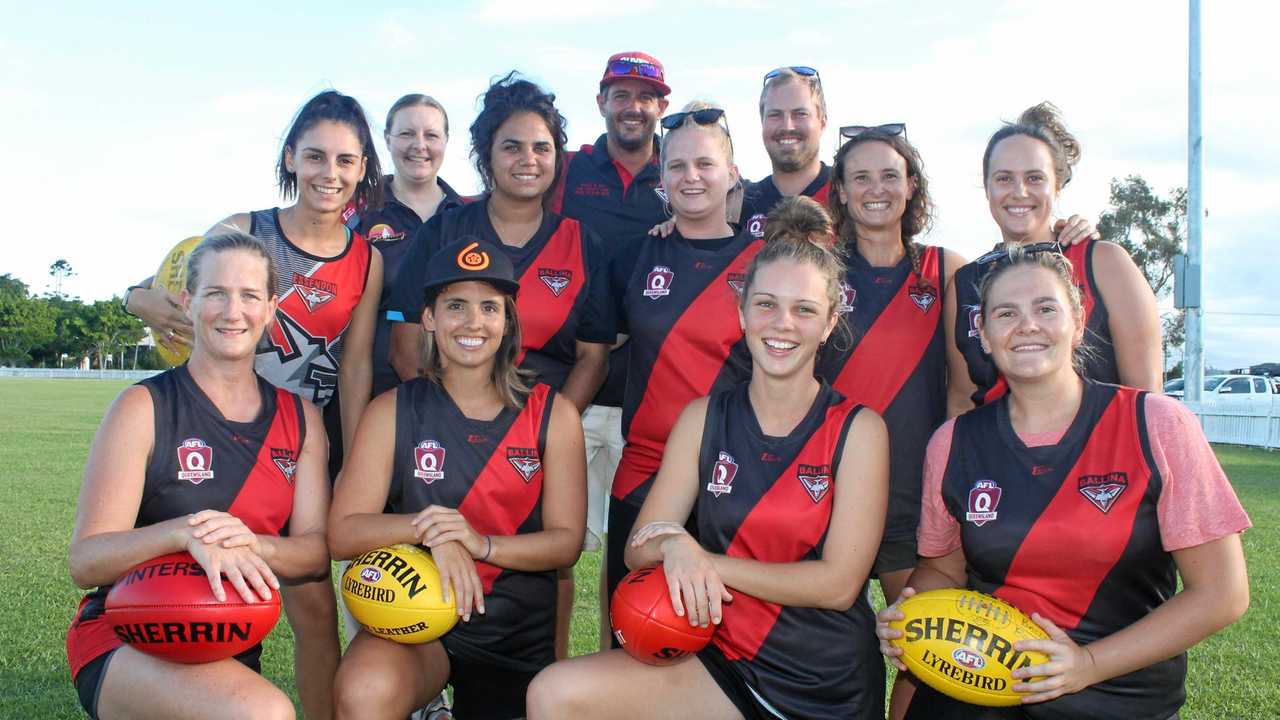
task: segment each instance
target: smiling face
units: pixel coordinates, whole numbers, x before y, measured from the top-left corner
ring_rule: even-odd
[[[434,334],[434,343],[446,368],[453,366],[474,368],[493,363],[507,329],[506,296],[491,284],[479,281],[463,281],[447,285],[423,315],[422,321],[425,331]]]
[[[622,79],[611,82],[597,98],[598,109],[605,120],[607,136],[621,148],[629,152],[636,151],[651,143],[660,117],[665,113],[668,103],[666,98],[658,96],[651,84],[636,80]]]
[[[318,122],[300,136],[295,147],[285,147],[285,168],[296,175],[299,202],[318,212],[335,212],[345,208],[365,174],[365,160],[360,141],[355,131],[345,123],[325,120]]]
[[[494,183],[494,193],[504,195],[511,199],[526,200],[540,199],[554,181],[556,156],[554,141],[545,121],[537,114],[529,112],[519,112],[509,117],[494,134],[491,149],[491,170]]]
[[[900,226],[906,208],[916,189],[915,179],[907,177],[907,161],[886,142],[869,141],[857,144],[846,156],[841,169],[841,182],[837,187],[840,199],[852,217],[860,233]]]
[[[269,323],[273,321],[276,304],[268,286],[268,266],[265,258],[247,250],[234,249],[204,254],[200,259],[199,281],[193,292],[182,295],[194,329],[194,354],[204,354],[220,360],[252,360],[260,337]]]
[[[814,93],[805,81],[793,81],[769,88],[764,97],[762,115],[763,141],[775,172],[796,172],[815,160],[819,151],[821,136],[827,122],[816,104]]]
[[[992,150],[985,185],[991,214],[999,227],[1006,242],[1032,243],[1052,240],[1051,228],[1053,207],[1058,197],[1053,158],[1050,148],[1043,141],[1024,135],[1014,135],[1000,141]]]
[[[675,216],[689,220],[701,220],[715,217],[724,218],[728,191],[737,184],[738,177],[736,168],[731,164],[723,131],[718,127],[689,124],[669,131],[663,153],[662,181]]]
[[[1020,265],[1003,271],[989,286],[982,311],[980,333],[983,342],[1001,373],[1010,380],[1034,380],[1064,372],[1074,372],[1072,361],[1074,351],[1083,339],[1083,318],[1073,305],[1061,278],[1048,268],[1035,265]]]
[[[752,357],[754,369],[776,378],[793,377],[798,373],[812,378],[815,357],[819,347],[831,334],[838,319],[831,306],[828,280],[817,267],[810,263],[779,259],[757,268],[740,312],[740,319]]]
[[[428,183],[434,179],[444,161],[447,139],[444,116],[437,108],[423,105],[413,105],[402,108],[396,112],[389,130],[383,135],[391,155],[397,177],[402,177],[414,183]]]

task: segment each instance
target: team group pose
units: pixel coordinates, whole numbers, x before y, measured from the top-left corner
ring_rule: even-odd
[[[606,132],[572,152],[553,94],[512,72],[490,84],[469,135],[483,194],[463,199],[438,174],[450,136],[447,110],[427,94],[405,94],[390,107],[382,134],[395,169],[383,176],[367,117],[355,98],[327,90],[303,105],[284,140],[276,174],[288,207],[232,215],[211,227],[189,260],[185,291],[174,295],[144,280],[124,300],[168,348],[191,348],[188,362],[126,390],[109,410],[89,453],[71,548],[72,579],[88,590],[67,633],[73,684],[89,717],[294,717],[288,696],[258,674],[260,646],[221,662],[179,665],[126,646],[104,619],[106,593],[131,566],[166,553],[188,551],[222,599],[221,574],[247,603],[281,594],[295,638],[295,682],[306,718],[879,718],[945,718],[1175,718],[1185,699],[1186,649],[1239,618],[1249,604],[1241,533],[1251,525],[1191,414],[1160,394],[1160,333],[1154,295],[1131,258],[1080,217],[1056,221],[1053,208],[1081,153],[1056,107],[1043,102],[994,132],[980,160],[998,244],[975,262],[922,239],[933,217],[927,174],[903,122],[844,126],[829,165],[818,150],[829,116],[818,69],[785,65],[762,76],[758,109],[771,175],[755,183],[740,177],[726,111],[699,100],[672,112],[663,64],[643,52],[621,52],[607,59],[596,97]],[[1022,643],[1050,661],[1014,671],[1020,707],[970,706],[913,680],[895,644],[901,601],[939,587],[987,591],[1025,611],[1050,639]],[[341,654],[329,564],[402,542],[429,549],[460,622],[436,641],[404,645],[364,631],[350,617]],[[674,665],[648,665],[610,644],[608,605],[626,572],[661,566],[679,623],[714,631],[706,647]],[[568,659],[574,566],[582,550],[601,548],[601,652]],[[218,457],[217,481],[194,482],[182,449],[196,440]],[[878,580],[890,607],[874,618],[867,589]],[[975,492],[999,508],[972,521]],[[899,670],[889,699],[884,681],[888,664]]]

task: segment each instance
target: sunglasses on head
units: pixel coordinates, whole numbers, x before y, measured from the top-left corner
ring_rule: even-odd
[[[992,268],[1013,262],[1009,249],[1003,248],[992,251],[978,258],[975,262],[979,267],[980,274],[984,274]],[[1020,251],[1025,256],[1030,256],[1045,253],[1063,254],[1063,249],[1060,243],[1056,241],[1048,241],[1021,246]]]
[[[619,76],[634,75],[658,80],[662,80],[662,71],[656,66],[650,63],[640,61],[620,59],[609,63],[607,74],[611,76]]]
[[[683,125],[686,119],[690,117],[699,125],[710,125],[715,124],[723,119],[726,112],[720,108],[706,108],[699,110],[673,113],[662,118],[661,125],[665,130],[673,130]],[[727,120],[725,124],[727,132]]]
[[[765,83],[779,76],[784,72],[789,70],[800,76],[808,78],[814,78],[819,77],[818,71],[812,67],[804,66],[783,66],[770,71],[766,73],[763,79]]]
[[[901,135],[905,137],[905,131],[906,127],[905,123],[889,123],[874,126],[858,125],[843,126],[839,130],[840,137],[847,139],[851,139],[867,132],[875,132],[893,136]]]

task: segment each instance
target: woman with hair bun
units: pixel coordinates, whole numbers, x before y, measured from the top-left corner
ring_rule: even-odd
[[[744,274],[737,316],[752,358],[751,380],[689,403],[671,431],[656,481],[647,496],[625,554],[629,568],[664,567],[674,609],[696,626],[720,625],[707,647],[681,665],[647,666],[619,650],[559,662],[539,675],[529,689],[529,718],[878,718],[883,717],[884,665],[878,656],[866,588],[882,530],[887,491],[888,449],[885,425],[875,412],[847,399],[814,376],[815,357],[841,321],[837,310],[844,267],[832,248],[829,217],[811,198],[797,197],[783,200],[767,218],[765,243]],[[697,539],[685,529],[688,521],[696,525]]]
[[[1157,391],[1161,384],[1161,331],[1154,293],[1126,251],[1115,243],[1091,240],[1062,249],[1055,240],[1051,222],[1053,207],[1081,157],[1080,143],[1067,129],[1058,108],[1046,101],[1026,110],[1015,123],[1007,124],[992,135],[983,156],[983,179],[992,216],[1004,238],[994,251],[957,270],[945,303],[949,376],[949,416],[1000,397],[1006,387],[980,341],[978,289],[986,272],[1010,247],[1021,246],[1032,251],[1062,250],[1071,261],[1077,286],[1081,289],[1085,316],[1086,378]]]

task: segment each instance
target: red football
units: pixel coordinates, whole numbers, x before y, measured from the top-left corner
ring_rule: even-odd
[[[624,649],[635,658],[650,665],[664,665],[671,664],[703,649],[709,641],[716,627],[713,623],[703,627],[692,626],[686,617],[677,616],[672,606],[664,570],[660,566],[633,571],[621,581],[612,598],[610,609],[611,624],[615,636]]]
[[[106,618],[118,638],[140,651],[171,661],[185,663],[204,663],[231,657],[252,648],[270,633],[280,615],[280,597],[276,591],[268,602],[246,603],[228,580],[222,579],[227,601],[220,602],[214,597],[204,570],[189,553],[181,552],[158,557],[131,568],[113,586],[106,598]]]

